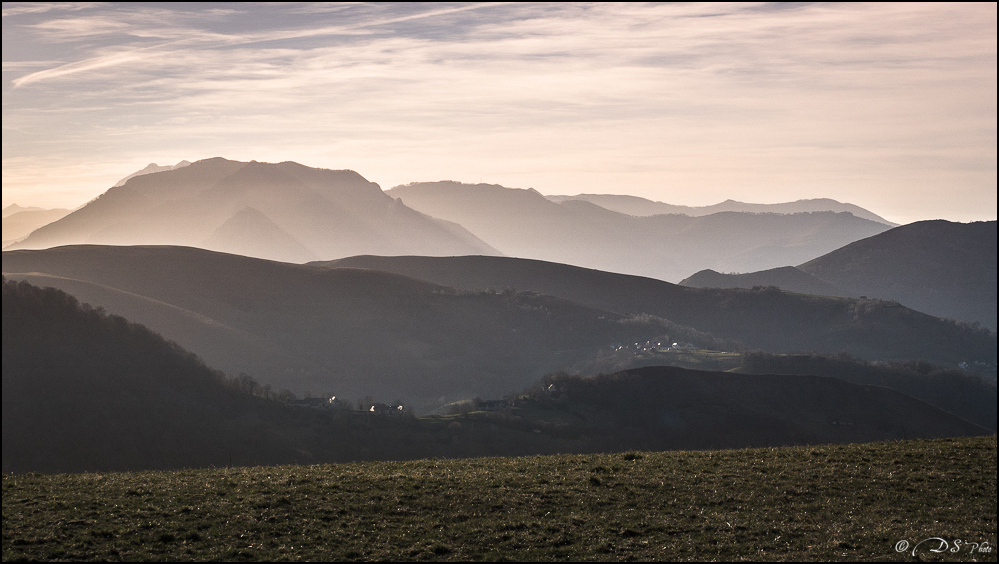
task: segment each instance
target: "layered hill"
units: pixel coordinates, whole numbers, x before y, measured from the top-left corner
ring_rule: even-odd
[[[710,269],[700,271],[681,281],[680,285],[689,287],[702,288],[751,288],[761,286],[770,286],[777,287],[785,291],[826,296],[849,296],[850,292],[845,289],[814,276],[792,266],[787,266],[761,271],[746,273],[720,273]]]
[[[792,202],[773,204],[757,204],[740,202],[730,199],[718,204],[706,206],[689,206],[669,204],[635,196],[603,194],[580,194],[575,196],[546,196],[549,200],[559,203],[570,200],[578,200],[590,202],[610,210],[637,216],[647,216],[665,214],[679,214],[693,216],[702,216],[722,212],[777,213],[783,214],[830,211],[835,212],[848,212],[855,216],[891,226],[897,225],[859,206],[826,198],[800,200]]]
[[[776,286],[789,291],[858,297],[863,296],[897,301],[908,307],[937,316],[979,323],[995,331],[997,322],[997,222],[958,223],[936,220],[913,223],[855,242],[798,266],[737,275],[726,275],[711,271],[701,271],[680,283],[695,287],[748,288],[758,285]]]
[[[290,262],[341,257],[361,253],[454,255],[498,253],[457,225],[423,215],[390,198],[379,187],[352,171],[317,169],[290,162],[279,163],[237,162],[215,157],[178,168],[134,176],[68,216],[39,229],[11,248],[42,248],[73,244],[102,244],[113,245],[158,244],[187,245]]]
[[[400,399],[425,407],[476,396],[496,397],[524,387],[546,373],[573,364],[614,343],[643,341],[685,329],[647,316],[635,318],[556,298],[527,293],[465,292],[395,274],[359,269],[295,265],[183,247],[76,246],[34,251],[6,251],[3,256],[3,271],[8,277],[65,290],[85,302],[146,325],[204,358],[209,364],[230,373],[245,372],[275,388],[356,398],[371,395],[385,402]],[[711,337],[687,329],[693,342],[710,349],[722,346]]]
[[[556,376],[511,401],[504,411],[445,418],[387,417],[361,411],[293,407],[246,392],[260,389],[207,368],[199,359],[141,326],[82,304],[62,291],[3,281],[3,466],[5,472],[94,472],[149,469],[467,456],[691,448],[707,448],[862,441],[922,437],[950,437],[988,434],[987,430],[890,389],[808,376],[742,375],[656,367],[589,379]]]
[[[465,290],[506,289],[536,292],[619,313],[654,315],[722,338],[740,341],[750,347],[776,352],[845,352],[869,360],[925,359],[950,366],[973,361],[996,362],[996,334],[939,319],[892,303],[878,300],[824,297],[782,292],[774,288],[740,289],[689,288],[649,278],[598,271],[549,262],[505,257],[385,257],[359,256],[321,264],[392,272]]]
[[[44,208],[37,207],[33,206],[21,206],[15,203],[13,203],[2,209],[2,218],[6,218],[14,214],[26,211],[44,211]]]
[[[726,271],[758,270],[809,260],[851,242],[887,230],[887,225],[845,213],[825,212],[786,214],[766,214],[727,212],[698,217],[683,215],[658,215],[638,217],[609,210],[587,201],[573,200],[555,203],[532,189],[521,190],[486,184],[472,185],[448,182],[416,183],[392,188],[387,193],[420,212],[460,224],[503,254],[675,281],[704,268]]]
[[[5,247],[26,237],[32,232],[38,228],[58,220],[69,214],[72,210],[64,209],[25,209],[4,216],[2,220],[2,246]],[[6,209],[11,209],[11,205]]]

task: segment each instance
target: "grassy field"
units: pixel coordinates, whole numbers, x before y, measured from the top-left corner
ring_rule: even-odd
[[[912,549],[920,560],[996,560],[996,436],[980,438],[744,450],[492,458],[196,470],[110,474],[3,476],[3,560],[574,560],[913,560]],[[941,542],[918,543],[932,537],[944,538],[950,551],[935,553]],[[909,543],[904,553],[896,552],[901,540]]]

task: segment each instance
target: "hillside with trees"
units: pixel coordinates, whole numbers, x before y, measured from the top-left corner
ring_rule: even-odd
[[[487,412],[473,408],[460,415],[415,418],[407,411],[384,413],[368,400],[344,401],[282,402],[291,398],[245,376],[230,377],[207,367],[197,357],[135,323],[81,303],[62,291],[6,280],[3,284],[3,467],[5,472],[92,472],[193,467],[411,459],[434,457],[502,456],[574,452],[613,452],[628,449],[718,448],[980,435],[989,431],[894,390],[814,376],[743,375],[657,366],[593,378],[553,375],[526,391],[492,403]]]
[[[549,262],[505,257],[384,257],[364,256],[313,264],[337,267],[356,267],[392,272],[469,291],[513,289],[536,292],[623,314],[649,314],[725,339],[738,341],[751,348],[774,352],[845,352],[866,360],[894,361],[920,359],[952,367],[977,361],[992,364],[996,359],[996,333],[933,317],[887,301],[814,296],[783,292],[776,288],[726,289],[684,287],[649,278],[598,271]]]
[[[254,386],[209,368],[195,356],[140,325],[96,309],[59,290],[4,280],[2,310],[3,324],[2,403],[4,472],[65,472],[154,469],[276,463],[297,460],[302,442],[299,429],[289,433],[290,426],[281,421],[280,405],[249,394]]]

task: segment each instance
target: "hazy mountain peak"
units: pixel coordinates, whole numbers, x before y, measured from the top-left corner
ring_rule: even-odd
[[[217,157],[197,161],[186,166],[160,167],[154,163],[123,184],[112,188],[81,209],[32,233],[27,239],[14,244],[21,249],[85,243],[122,245],[165,244],[222,248],[234,252],[292,262],[334,258],[358,254],[479,254],[493,250],[469,233],[408,209],[355,171],[312,168],[296,163],[239,162]]]
[[[169,165],[161,166],[154,163],[149,163],[146,167],[127,176],[117,182],[114,186],[116,187],[124,185],[129,179],[139,176],[183,168],[188,166],[192,163],[186,160],[183,160],[174,165]]]
[[[23,207],[14,203],[2,209],[2,217],[6,218],[16,213],[27,211],[43,211],[43,208],[37,207]]]

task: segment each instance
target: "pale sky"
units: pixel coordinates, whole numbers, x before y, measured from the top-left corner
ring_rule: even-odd
[[[74,208],[104,192],[121,178],[153,162],[163,165],[212,157],[273,162],[291,160],[313,167],[354,170],[385,188],[416,181],[451,180],[494,183],[552,194],[604,193],[631,194],[674,204],[707,205],[727,199],[767,203],[826,197],[857,204],[898,223],[939,218],[960,221],[997,219],[997,4],[211,4],[4,3],[3,8],[3,204]]]

